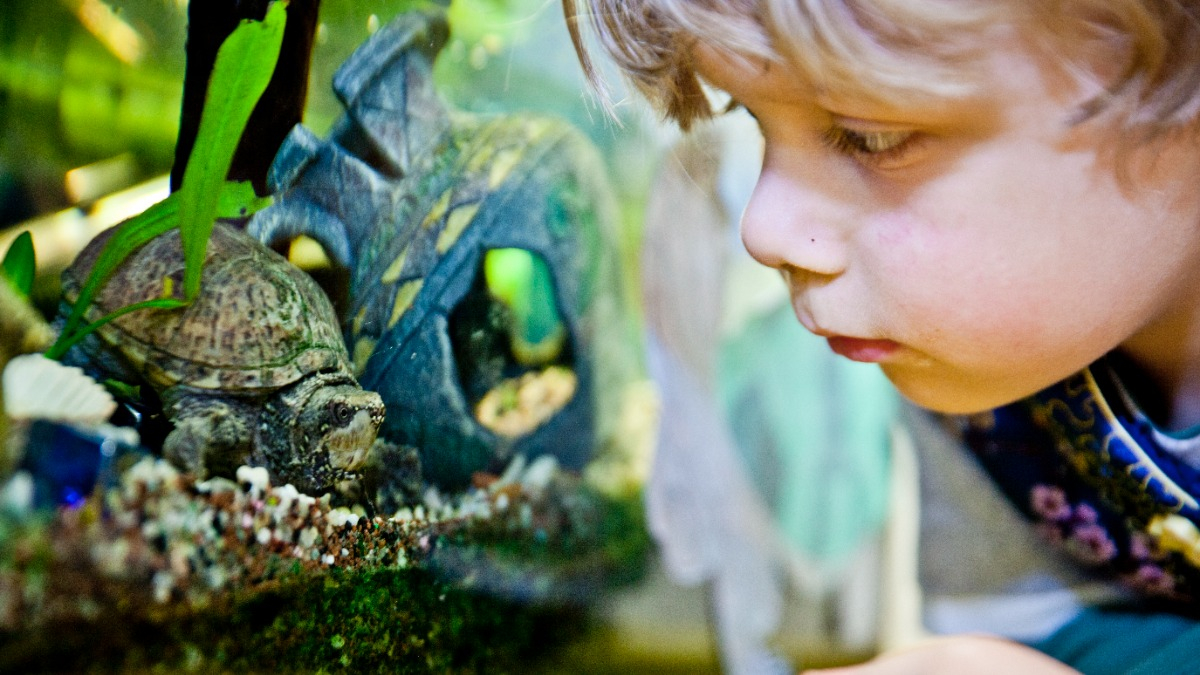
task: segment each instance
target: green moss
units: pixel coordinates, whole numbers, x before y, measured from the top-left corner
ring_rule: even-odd
[[[0,645],[0,672],[158,672],[217,672],[492,673],[519,672],[584,634],[590,620],[582,610],[535,608],[456,589],[421,571],[378,570],[354,573],[334,571],[317,578],[292,577],[271,588],[198,613],[154,619],[134,618],[135,612],[113,612],[100,621],[41,629],[30,635],[7,635]]]
[[[539,610],[457,590],[419,571],[375,571],[357,574],[331,573],[319,583],[308,583],[244,605],[230,618],[254,637],[248,641],[229,639],[225,668],[256,670],[322,670],[333,672],[345,668],[355,672],[501,672],[543,653],[582,630],[585,620],[581,613],[558,610]]]

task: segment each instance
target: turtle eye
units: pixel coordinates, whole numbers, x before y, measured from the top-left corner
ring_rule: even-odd
[[[353,419],[355,411],[349,405],[344,402],[338,401],[330,403],[330,413],[332,418],[337,426],[345,426]]]

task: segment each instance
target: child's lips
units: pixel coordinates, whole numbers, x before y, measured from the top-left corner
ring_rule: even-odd
[[[900,345],[892,340],[855,338],[835,335],[826,337],[833,352],[853,361],[867,363],[879,363],[890,359],[898,350]]]

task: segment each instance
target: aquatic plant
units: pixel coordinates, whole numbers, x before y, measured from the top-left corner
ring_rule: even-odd
[[[0,275],[22,296],[29,297],[31,293],[36,270],[36,258],[31,235],[27,230],[17,236],[7,251],[0,265]]]
[[[59,338],[46,353],[49,358],[60,359],[72,345],[102,325],[129,312],[150,308],[173,309],[188,305],[199,293],[202,263],[215,219],[245,217],[270,203],[270,199],[257,197],[250,183],[225,181],[237,146],[255,105],[269,82],[279,56],[286,20],[286,0],[274,1],[262,21],[244,20],[222,44],[216,59],[195,145],[179,190],[135,217],[121,224],[104,247],[66,321]],[[128,256],[151,239],[179,227],[186,261],[182,294],[165,278],[162,297],[123,307],[89,324],[83,325],[83,314],[101,287]]]

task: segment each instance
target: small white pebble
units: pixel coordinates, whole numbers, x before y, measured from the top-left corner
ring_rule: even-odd
[[[533,461],[521,477],[522,488],[533,491],[541,491],[545,489],[557,471],[558,467],[557,459],[551,455],[542,455]]]
[[[339,508],[329,512],[327,516],[328,521],[335,527],[341,527],[348,524],[352,527],[357,526],[359,520],[359,516],[343,507]]]
[[[189,516],[194,515],[189,512],[181,511],[174,509],[165,509],[159,515],[160,526],[163,532],[168,534],[183,531],[190,523]]]
[[[166,482],[176,480],[179,476],[179,472],[170,462],[159,460],[153,464],[154,473],[154,477],[160,481]]]
[[[237,490],[237,486],[234,482],[222,477],[213,477],[196,484],[197,492],[204,493],[220,494],[227,492],[232,492]]]
[[[27,471],[17,471],[9,480],[0,491],[0,503],[6,509],[18,514],[24,514],[32,510],[34,494],[34,482],[32,476]]]
[[[346,548],[342,548],[340,551],[340,555],[343,557],[347,557],[349,554],[348,550]]]
[[[306,548],[312,547],[319,537],[319,534],[315,527],[310,526],[300,532],[299,539],[300,545]]]
[[[98,434],[104,438],[104,444],[112,443],[111,450],[115,452],[115,444],[121,444],[130,447],[135,447],[141,443],[140,435],[134,428],[128,427],[116,426],[106,423],[101,423],[95,429]],[[108,452],[110,457],[113,452]]]
[[[136,527],[141,514],[130,511],[118,511],[113,516],[113,520],[117,527],[122,530],[128,530]]]
[[[503,472],[498,480],[494,482],[489,486],[489,490],[493,492],[512,483],[516,482],[521,475],[526,465],[526,459],[524,455],[517,454]]]
[[[194,551],[194,547],[190,545],[181,545],[183,546],[173,547],[168,556],[170,568],[173,574],[180,578],[186,578],[189,574],[189,558]]]
[[[269,473],[265,468],[242,465],[236,471],[237,482],[249,484],[252,489],[261,490],[265,489],[269,484]]]
[[[280,487],[272,489],[272,493],[280,500],[281,505],[285,507],[297,499],[300,493],[290,482]]]
[[[207,571],[207,581],[210,589],[217,589],[223,586],[226,582],[229,576],[224,569],[217,565],[211,565]]]
[[[157,520],[146,520],[142,525],[141,529],[142,537],[147,540],[153,539],[162,532],[162,528]]]
[[[431,486],[425,491],[423,500],[426,507],[433,511],[440,510],[443,503],[441,496],[436,487]]]
[[[120,575],[126,571],[126,561],[130,548],[129,540],[125,538],[119,538],[107,545],[99,544],[93,548],[93,559],[97,561],[100,570],[106,574],[112,576]]]
[[[205,539],[212,539],[217,536],[215,531],[214,522],[217,517],[215,509],[211,508],[205,508],[200,514],[197,520],[199,529]]]
[[[321,562],[326,565],[333,565],[335,561],[334,556],[327,554],[321,557]]]
[[[161,570],[154,575],[152,582],[154,599],[160,603],[166,603],[170,598],[171,590],[174,583],[174,579],[171,573],[165,570]]]
[[[159,460],[148,457],[139,461],[125,473],[122,479],[126,499],[131,500],[138,496],[139,486],[144,486],[149,490],[157,490],[157,474],[155,467]]]
[[[500,511],[505,511],[509,504],[509,500],[507,494],[501,493],[495,502],[496,509]]]
[[[268,544],[272,538],[272,534],[269,528],[263,527],[257,531],[256,538],[259,544],[264,545]]]

